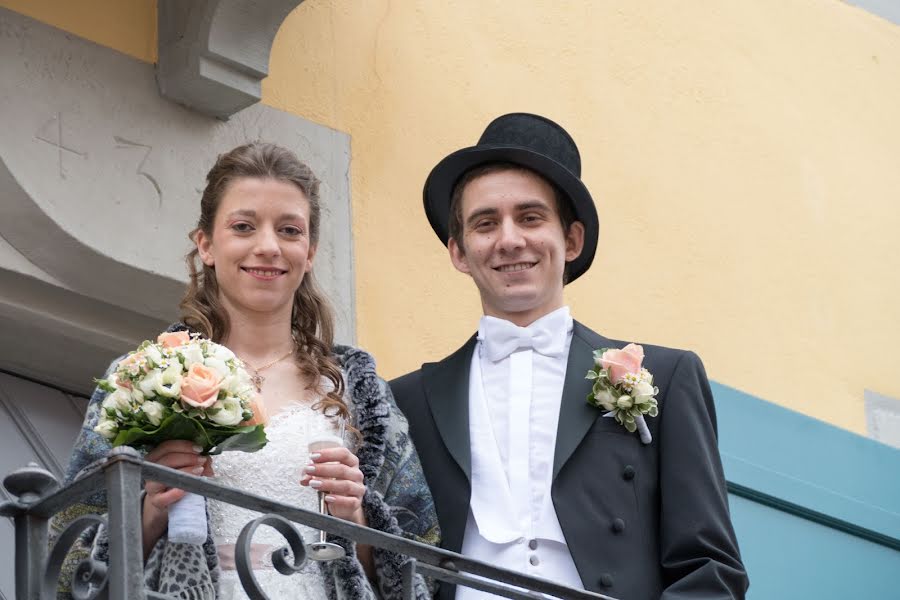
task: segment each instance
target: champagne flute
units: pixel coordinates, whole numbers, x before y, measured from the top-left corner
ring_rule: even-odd
[[[307,419],[307,438],[309,454],[317,453],[325,449],[344,446],[345,419],[339,415],[329,418],[329,422],[333,419],[337,420],[337,432],[329,429],[312,427],[312,419]],[[329,561],[345,556],[345,550],[339,545],[326,541],[326,534],[325,530],[319,530],[319,541],[310,544],[307,548],[309,559],[317,561]],[[320,514],[328,514],[325,499],[325,492],[317,491],[318,501],[318,510]]]

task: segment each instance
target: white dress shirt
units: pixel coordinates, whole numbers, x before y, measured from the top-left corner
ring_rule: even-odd
[[[550,490],[558,420],[572,330],[572,320],[567,307],[563,307],[522,328],[492,317],[482,317],[471,367],[469,392],[472,463],[472,497],[461,554],[506,568],[581,589],[583,585],[566,544],[550,496]],[[477,600],[500,597],[458,586],[456,600]]]

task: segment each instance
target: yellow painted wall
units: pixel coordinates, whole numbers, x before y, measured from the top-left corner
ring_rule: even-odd
[[[694,349],[704,358],[711,378],[858,433],[865,432],[864,388],[900,398],[895,340],[900,339],[900,167],[900,27],[837,0],[755,0],[751,2],[510,1],[306,0],[286,21],[275,42],[263,102],[351,134],[359,342],[377,356],[382,374],[392,377],[452,351],[475,329],[481,308],[470,280],[454,271],[421,211],[421,187],[430,168],[448,152],[475,142],[489,119],[506,111],[542,112],[564,125],[581,145],[585,181],[597,199],[602,239],[592,270],[567,290],[576,317],[608,336]],[[84,29],[73,17],[70,30],[95,40],[109,34],[105,26]],[[147,19],[141,37],[155,36],[155,19]],[[100,13],[118,4],[96,1]],[[140,22],[138,4],[128,14]]]
[[[155,62],[157,55],[156,0],[0,0],[0,6],[19,12],[40,21],[117,50],[146,62]]]
[[[474,143],[491,117],[514,109],[544,113],[565,125],[581,145],[585,180],[596,198],[601,219],[601,244],[592,270],[566,294],[580,320],[610,336],[696,349],[716,380],[860,433],[864,431],[863,388],[900,397],[896,341],[900,336],[900,167],[900,27],[834,0],[755,0],[751,2],[427,2],[351,1],[307,1],[288,18],[276,41],[264,101],[352,134],[354,211],[360,342],[374,352],[387,375],[395,375],[454,350],[476,327],[480,307],[471,281],[454,271],[421,212],[421,187],[430,168],[449,151]]]

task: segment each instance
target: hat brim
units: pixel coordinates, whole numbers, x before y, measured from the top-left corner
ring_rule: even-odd
[[[429,223],[444,245],[448,245],[449,233],[449,216],[451,195],[458,180],[468,171],[482,164],[494,162],[509,162],[531,169],[556,185],[569,199],[577,221],[581,222],[585,227],[584,246],[579,256],[569,263],[569,282],[573,281],[588,270],[593,261],[598,242],[599,220],[592,197],[583,182],[566,168],[547,156],[519,146],[489,145],[479,145],[456,151],[445,158],[434,167],[426,181],[423,192],[424,207]]]

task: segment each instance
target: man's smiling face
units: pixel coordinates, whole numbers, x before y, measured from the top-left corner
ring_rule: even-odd
[[[516,169],[493,172],[478,177],[467,184],[461,196],[462,244],[451,238],[448,245],[452,262],[457,269],[471,276],[479,290],[485,314],[509,320],[522,327],[563,305],[563,275],[566,263],[579,255],[583,247],[584,227],[577,221],[565,232],[558,212],[553,188],[544,179],[529,171]]]

